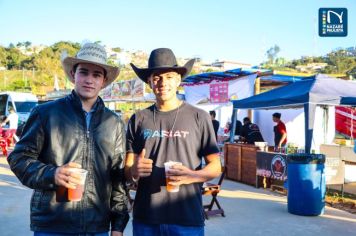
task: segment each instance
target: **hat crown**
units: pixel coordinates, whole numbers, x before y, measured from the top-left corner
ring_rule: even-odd
[[[107,55],[104,47],[98,44],[94,43],[86,43],[86,44],[82,46],[82,47],[78,52],[75,57],[79,59],[90,61],[102,64],[106,64],[107,62]]]
[[[74,66],[80,63],[84,63],[93,64],[103,68],[106,72],[106,76],[107,78],[104,82],[103,88],[107,86],[115,80],[119,74],[120,71],[118,67],[107,64],[107,55],[106,51],[104,47],[98,44],[94,43],[85,43],[81,48],[75,56],[73,57],[68,56],[66,51],[62,51],[61,58],[61,62],[66,75],[70,80],[70,81],[74,83],[74,78],[72,72]]]
[[[177,67],[177,62],[176,58],[171,49],[167,48],[159,48],[154,50],[153,50],[150,55],[148,63],[148,68],[171,67]]]

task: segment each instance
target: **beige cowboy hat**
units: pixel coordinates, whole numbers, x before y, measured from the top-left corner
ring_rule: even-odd
[[[176,72],[182,76],[182,80],[191,72],[195,59],[189,60],[186,64],[182,66],[178,66],[176,58],[174,54],[171,49],[167,48],[159,48],[152,51],[149,58],[148,63],[148,68],[139,68],[134,65],[135,64],[129,63],[138,77],[146,83],[148,78],[152,73],[157,71],[172,70]]]
[[[118,76],[120,72],[119,68],[111,65],[107,64],[107,55],[104,47],[98,44],[94,43],[85,43],[78,52],[75,57],[69,57],[66,51],[63,52],[61,56],[61,62],[65,73],[72,83],[74,83],[74,79],[72,75],[71,76],[71,72],[74,66],[79,63],[87,63],[94,64],[103,68],[106,72],[106,76],[107,80],[104,83],[103,88],[107,86],[113,82]]]

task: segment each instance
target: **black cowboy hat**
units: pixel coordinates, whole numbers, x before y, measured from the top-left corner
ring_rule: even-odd
[[[193,59],[189,60],[184,66],[178,66],[176,58],[171,49],[167,48],[159,48],[152,51],[149,58],[148,63],[148,68],[139,68],[134,65],[135,64],[129,63],[138,77],[146,83],[148,78],[153,72],[158,71],[171,70],[176,72],[181,75],[182,79],[186,77],[190,72],[193,66],[195,60]]]

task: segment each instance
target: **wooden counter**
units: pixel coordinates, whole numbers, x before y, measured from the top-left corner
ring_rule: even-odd
[[[249,144],[227,143],[224,146],[224,159],[226,170],[226,178],[251,185],[255,185],[256,181],[256,154],[259,147]]]

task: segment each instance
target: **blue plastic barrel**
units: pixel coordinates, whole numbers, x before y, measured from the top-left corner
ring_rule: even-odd
[[[287,156],[288,180],[288,212],[297,215],[312,216],[316,216],[324,213],[325,203],[325,193],[326,189],[324,168],[325,162],[325,155],[321,154],[315,154],[299,153],[297,154],[291,154]]]

